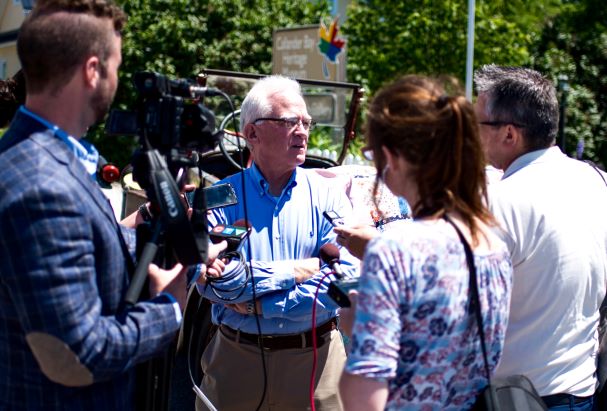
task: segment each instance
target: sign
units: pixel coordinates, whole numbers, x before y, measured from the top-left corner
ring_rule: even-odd
[[[316,80],[345,81],[345,40],[337,37],[338,30],[337,21],[334,20],[328,29],[324,24],[317,25],[275,30],[273,34],[273,73],[296,78]]]
[[[322,21],[319,31],[320,40],[318,47],[321,53],[326,58],[323,62],[323,75],[327,78],[329,77],[328,66],[329,62],[335,64],[337,63],[337,56],[343,51],[345,44],[345,40],[338,37],[338,29],[337,18],[335,18],[330,25],[328,29]]]

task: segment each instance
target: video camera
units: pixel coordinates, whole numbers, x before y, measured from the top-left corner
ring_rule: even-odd
[[[112,110],[106,124],[106,134],[111,135],[136,135],[146,139],[152,147],[165,154],[176,148],[184,150],[188,149],[203,152],[209,151],[216,148],[221,134],[215,131],[215,117],[213,112],[202,104],[203,96],[214,96],[222,94],[219,90],[196,85],[187,80],[182,79],[172,80],[163,75],[152,72],[136,72],[133,77],[133,82],[138,93],[138,107],[136,111]]]
[[[125,300],[132,305],[137,301],[147,275],[147,267],[155,258],[160,245],[164,250],[165,259],[175,259],[185,266],[206,262],[209,242],[206,215],[206,203],[204,190],[197,190],[192,206],[193,210],[192,218],[188,218],[187,211],[182,201],[181,192],[188,175],[188,168],[198,166],[198,153],[213,150],[217,145],[222,132],[215,130],[215,117],[213,112],[201,103],[204,96],[226,95],[217,89],[202,87],[182,79],[173,80],[154,72],[138,72],[133,75],[133,82],[138,93],[137,109],[133,111],[112,110],[106,124],[106,135],[138,135],[141,146],[134,154],[132,161],[134,179],[144,190],[153,207],[160,214],[151,227],[145,224],[138,227],[138,250],[141,242],[146,243],[140,254],[139,262]]]

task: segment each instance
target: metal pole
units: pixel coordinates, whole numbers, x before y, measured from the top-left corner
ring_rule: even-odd
[[[468,20],[467,43],[466,73],[466,88],[465,86],[466,98],[470,101],[472,101],[473,66],[474,46],[474,36],[475,14],[475,0],[468,0]]]
[[[569,88],[568,78],[567,75],[558,75],[558,88],[560,92],[560,96],[559,131],[559,145],[562,152],[566,154],[566,138],[565,134],[566,118],[566,111],[567,99]]]

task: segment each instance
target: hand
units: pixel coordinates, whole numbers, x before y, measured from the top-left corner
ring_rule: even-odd
[[[140,212],[138,208],[135,211],[130,214],[120,221],[120,224],[126,227],[133,228],[135,228],[140,224],[145,222],[143,217]],[[149,209],[149,203],[146,203],[146,205]]]
[[[362,260],[367,245],[369,241],[379,235],[379,232],[373,227],[365,225],[360,226],[344,227],[338,227],[334,228],[334,231],[337,235],[336,242],[344,247],[354,256]]]
[[[215,244],[209,244],[208,249],[208,259],[206,264],[201,264],[201,273],[197,281],[198,284],[205,285],[207,277],[217,277],[221,276],[225,268],[226,261],[217,258],[220,253],[227,248],[227,241],[224,240],[219,243]]]
[[[151,263],[148,269],[149,280],[149,290],[152,297],[162,292],[166,292],[172,295],[179,304],[181,309],[184,309],[187,297],[187,289],[186,291],[187,280],[186,269],[179,263],[169,270],[162,269]]]
[[[222,275],[226,265],[228,261],[224,259],[217,258],[210,261],[209,261],[207,266],[207,270],[205,274],[206,277],[219,277]]]
[[[193,209],[192,206],[188,200],[186,196],[186,194],[196,190],[196,186],[193,184],[184,184],[183,188],[181,190],[181,201],[185,208],[187,213],[188,219],[191,219],[193,213]]]
[[[240,314],[246,315],[250,315],[255,314],[255,311],[249,313],[249,305],[253,302],[251,301],[247,302],[230,304],[225,304],[225,307],[231,309]],[[261,302],[258,298],[255,305],[257,315],[262,315],[262,309]]]
[[[301,283],[305,281],[312,276],[320,271],[320,262],[319,258],[306,258],[308,259],[294,260],[294,266],[293,273],[296,283]]]
[[[144,222],[144,218],[140,214],[139,210],[135,210],[134,212],[127,216],[119,222],[125,227],[134,228],[138,225]],[[185,208],[189,219],[192,214],[192,209],[187,200],[184,194],[192,191],[196,189],[196,186],[192,184],[185,184],[181,191],[181,201]],[[149,210],[151,205],[148,201],[146,204]]]
[[[343,307],[339,309],[339,327],[342,332],[346,335],[351,338],[352,334],[352,330],[354,322],[356,312],[358,293],[356,290],[350,290],[348,294],[349,299],[351,303],[351,307],[345,308]]]
[[[181,191],[183,193],[188,193],[193,191],[197,189],[196,185],[195,184],[191,184],[187,183],[183,185],[183,187]],[[202,187],[201,188],[202,190]]]

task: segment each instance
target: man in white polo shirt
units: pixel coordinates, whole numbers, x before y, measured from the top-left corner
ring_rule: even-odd
[[[529,69],[488,65],[475,72],[477,94],[476,111],[487,159],[494,167],[504,170],[503,179],[489,187],[491,208],[504,230],[503,236],[510,249],[514,270],[514,281],[510,316],[502,359],[496,371],[497,376],[523,374],[529,377],[551,410],[593,410],[593,393],[597,385],[596,369],[598,310],[606,292],[607,270],[607,188],[598,170],[586,163],[569,158],[554,145],[560,117],[554,84],[537,72]]]

